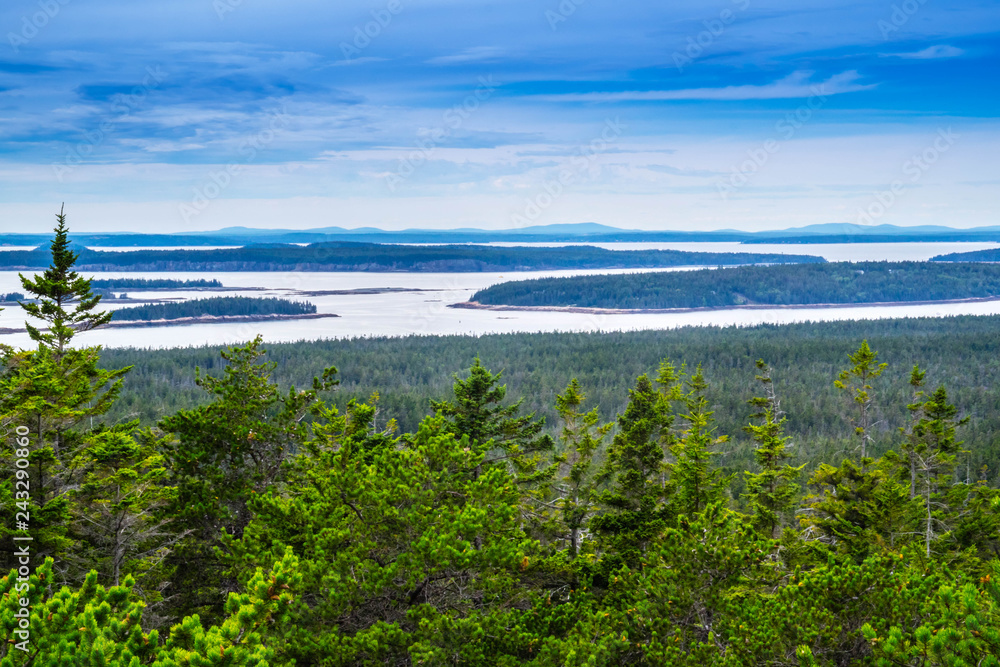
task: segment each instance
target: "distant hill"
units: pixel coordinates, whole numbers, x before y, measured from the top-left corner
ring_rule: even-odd
[[[77,268],[84,271],[375,271],[451,272],[516,271],[562,269],[650,268],[682,266],[709,266],[772,263],[825,262],[821,257],[782,254],[684,252],[675,250],[607,250],[591,246],[545,247],[503,247],[456,245],[417,246],[334,241],[302,246],[271,243],[224,249],[137,250],[129,252],[80,250]],[[50,255],[44,247],[29,251],[12,250],[0,253],[0,268],[9,270],[40,269],[49,265]]]
[[[623,229],[591,222],[583,223],[542,225],[511,229],[490,230],[470,228],[385,230],[373,227],[349,228],[333,226],[302,230],[231,227],[210,231],[169,234],[109,233],[73,233],[75,243],[90,247],[239,246],[264,243],[301,244],[343,241],[403,244],[438,244],[512,242],[708,242],[717,241],[751,243],[849,243],[927,241],[1000,241],[1000,226],[960,229],[943,226],[918,226],[908,227],[889,225],[864,226],[846,223],[827,223],[787,229],[750,232],[729,229],[710,231],[667,231]],[[48,231],[38,234],[0,234],[0,245],[31,246],[48,244]]]

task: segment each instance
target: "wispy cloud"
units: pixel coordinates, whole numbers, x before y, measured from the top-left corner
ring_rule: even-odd
[[[437,65],[444,65],[461,64],[473,62],[478,62],[497,61],[504,53],[504,49],[498,47],[488,46],[479,46],[466,49],[458,53],[442,56],[432,58],[426,61],[428,64]]]
[[[953,58],[964,54],[965,50],[949,45],[934,45],[915,52],[885,53],[880,55],[884,57],[894,57],[908,59],[917,59],[921,60]]]
[[[734,101],[805,98],[817,95],[832,95],[874,89],[878,84],[857,84],[860,74],[852,69],[833,76],[824,81],[816,83],[810,82],[812,72],[799,71],[772,83],[760,85],[740,85],[669,90],[577,93],[535,96],[537,100],[570,102],[626,102],[692,100]]]

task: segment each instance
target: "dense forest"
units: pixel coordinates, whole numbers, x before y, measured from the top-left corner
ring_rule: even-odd
[[[815,323],[745,327],[688,327],[674,330],[602,333],[505,334],[482,336],[423,336],[316,341],[267,345],[266,359],[275,363],[274,379],[284,386],[306,384],[323,366],[336,365],[340,384],[329,400],[343,410],[351,400],[364,401],[377,392],[382,416],[396,421],[403,431],[413,431],[430,411],[431,402],[449,393],[454,375],[478,357],[486,367],[500,371],[511,396],[524,400],[523,408],[545,419],[547,433],[556,436],[559,421],[554,397],[576,376],[605,422],[626,408],[628,390],[637,376],[653,371],[664,357],[702,366],[720,432],[730,435],[730,445],[718,451],[717,464],[729,472],[740,471],[752,464],[752,448],[742,432],[744,403],[753,393],[756,358],[774,360],[774,384],[788,413],[787,432],[795,438],[798,456],[812,465],[835,461],[850,450],[841,397],[832,383],[838,369],[862,339],[868,339],[890,366],[873,384],[878,396],[878,423],[872,432],[877,452],[892,447],[908,415],[909,371],[918,362],[935,381],[945,384],[969,421],[963,428],[966,447],[972,451],[965,461],[972,477],[986,475],[992,485],[1000,485],[1000,394],[1000,316]],[[192,368],[218,376],[226,365],[214,347],[156,350],[104,349],[100,366],[109,369],[131,366],[119,398],[105,416],[109,424],[135,419],[151,427],[165,414],[195,407],[211,400],[195,383]]]
[[[389,271],[464,272],[620,268],[648,268],[701,265],[715,266],[766,263],[825,262],[822,258],[812,256],[740,253],[703,253],[666,250],[644,250],[612,251],[590,246],[542,247],[434,246],[410,246],[347,242],[335,242],[303,246],[271,244],[229,249],[195,250],[139,250],[127,252],[94,251],[84,248],[78,250],[80,270],[93,271]],[[30,251],[9,251],[0,253],[0,269],[41,269],[48,264],[48,254],[43,248]]]
[[[932,257],[930,261],[935,262],[1000,262],[1000,249],[995,248],[976,251],[940,255]]]
[[[1000,293],[1000,267],[974,263],[934,264],[923,262],[838,262],[822,264],[793,264],[777,266],[750,266],[690,271],[545,278],[501,283],[477,292],[471,300],[480,304],[522,306],[567,306],[632,309],[653,309],[719,307],[754,305],[841,304],[884,302],[902,302],[994,297]]]
[[[95,289],[180,289],[203,288],[222,288],[222,283],[216,279],[189,279],[185,280],[169,279],[129,278],[117,277],[119,278],[91,279],[91,287]]]
[[[283,315],[314,314],[317,310],[313,303],[287,300],[275,297],[251,297],[227,296],[205,298],[121,308],[114,311],[113,321],[141,321],[164,320],[208,316],[218,317],[227,316]]]
[[[0,580],[0,666],[82,665],[233,666],[473,665],[477,666],[758,665],[998,665],[1000,653],[1000,492],[980,474],[969,475],[966,434],[974,420],[947,383],[955,369],[913,366],[905,373],[901,400],[887,362],[928,350],[903,346],[921,328],[932,336],[954,331],[946,321],[887,323],[882,332],[893,353],[848,337],[857,331],[802,328],[800,345],[841,343],[822,355],[828,374],[812,389],[837,398],[822,407],[839,426],[843,448],[831,464],[808,464],[809,437],[790,435],[793,413],[783,380],[818,347],[773,367],[711,330],[703,366],[671,362],[669,340],[636,359],[612,347],[610,364],[640,370],[621,391],[615,415],[607,419],[589,396],[606,367],[585,362],[550,399],[556,414],[552,432],[505,381],[511,375],[531,378],[551,357],[517,349],[522,366],[501,375],[476,358],[428,406],[412,429],[392,417],[380,392],[336,405],[348,377],[314,353],[312,380],[292,386],[274,381],[280,363],[268,358],[260,338],[221,351],[214,367],[193,373],[193,384],[206,398],[193,407],[164,411],[151,428],[133,421],[106,422],[136,367],[107,367],[112,355],[81,340],[110,319],[75,266],[61,214],[48,270],[22,282],[34,299],[20,306],[42,325],[28,327],[35,348],[0,350],[0,419],[7,434],[0,457],[1,559],[9,574]],[[726,433],[712,376],[738,359],[745,374]],[[718,464],[738,436],[751,457],[746,468],[729,472]],[[387,394],[408,388],[387,363],[373,358]],[[514,339],[497,337],[463,343],[484,353]],[[353,352],[390,342],[344,340],[345,363]],[[882,421],[899,406],[905,418],[888,438]],[[965,318],[968,331],[995,329],[996,319]],[[995,339],[987,339],[980,363],[996,367]],[[758,330],[752,350],[770,351],[768,331]]]

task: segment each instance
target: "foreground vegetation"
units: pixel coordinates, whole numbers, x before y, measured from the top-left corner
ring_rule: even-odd
[[[180,302],[153,304],[124,308],[114,311],[114,321],[141,321],[164,320],[209,316],[297,315],[314,313],[318,310],[314,304],[272,297],[250,297],[228,296],[188,300]]]
[[[4,349],[0,414],[8,433],[0,462],[0,502],[9,518],[23,512],[29,531],[0,526],[1,558],[10,573],[0,581],[0,665],[545,665],[997,665],[1000,654],[1000,493],[991,484],[962,475],[968,421],[935,375],[914,366],[908,374],[905,421],[884,454],[875,447],[887,367],[866,341],[838,360],[822,384],[835,390],[847,454],[833,465],[806,466],[798,455],[804,444],[789,439],[782,390],[767,363],[755,361],[738,404],[738,431],[725,434],[718,424],[706,367],[681,367],[664,358],[632,380],[616,418],[607,422],[587,397],[588,384],[570,378],[554,399],[558,428],[552,435],[478,358],[456,378],[413,429],[399,429],[377,394],[334,407],[337,371],[312,359],[318,375],[303,389],[277,387],[259,339],[222,351],[222,371],[195,375],[194,384],[209,397],[203,405],[162,415],[155,428],[99,423],[118,400],[131,368],[100,368],[101,349],[78,346],[80,335],[107,322],[87,281],[74,274],[61,218],[48,272],[23,284],[37,300],[22,307],[47,326],[29,329],[35,350]],[[718,468],[717,455],[742,433],[754,463],[733,475]],[[16,553],[29,534],[28,564]]]
[[[266,244],[227,249],[197,250],[142,250],[126,252],[108,252],[83,249],[79,250],[79,268],[91,271],[410,271],[442,272],[516,271],[562,269],[632,268],[798,262],[825,262],[822,258],[813,256],[740,253],[706,253],[660,250],[614,251],[589,246],[548,247],[499,247],[456,245],[446,246],[411,246],[348,242],[330,242],[305,246]],[[42,268],[48,264],[47,254],[41,249],[30,251],[11,251],[0,254],[0,268]]]
[[[1000,294],[1000,266],[972,263],[884,262],[794,264],[779,266],[747,266],[716,270],[566,277],[506,282],[478,291],[470,300],[489,305],[538,306],[571,306],[620,309],[653,309],[773,305],[837,304],[922,301],[994,297]]]

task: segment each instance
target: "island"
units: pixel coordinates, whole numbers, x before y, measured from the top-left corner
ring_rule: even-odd
[[[324,242],[305,246],[276,244],[265,244],[223,249],[150,250],[111,252],[79,248],[78,271],[190,271],[194,272],[219,271],[434,272],[494,272],[631,268],[661,268],[687,266],[724,266],[756,264],[803,263],[824,263],[824,259],[816,256],[783,254],[690,252],[673,250],[608,250],[591,246],[538,247],[502,247],[463,245],[416,246],[347,242]],[[30,251],[9,251],[0,253],[0,270],[44,269],[49,263],[48,249],[40,247]]]
[[[585,276],[514,281],[498,284],[475,293],[469,302],[456,307],[517,308],[575,308],[629,310],[661,310],[707,308],[840,305],[886,303],[911,303],[994,298],[1000,295],[1000,266],[975,263],[875,262],[840,263],[732,267],[724,269]]]

